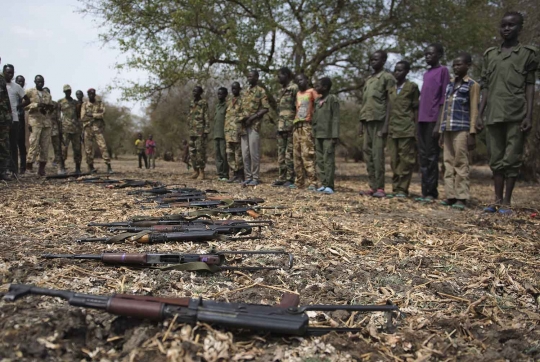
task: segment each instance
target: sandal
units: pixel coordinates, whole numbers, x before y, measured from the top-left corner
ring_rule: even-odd
[[[440,205],[447,206],[453,206],[456,202],[456,200],[454,199],[445,199],[440,202]]]
[[[498,210],[496,206],[495,205],[491,205],[486,207],[483,209],[484,212],[489,213],[496,213]]]
[[[465,210],[465,204],[461,201],[456,201],[451,207],[455,209],[462,210],[460,211]]]
[[[422,202],[426,203],[430,203],[434,202],[434,197],[432,196],[426,196],[426,197],[422,199]]]

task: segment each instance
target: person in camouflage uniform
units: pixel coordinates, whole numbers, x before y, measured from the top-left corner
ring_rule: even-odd
[[[193,90],[193,100],[190,104],[190,109],[188,117],[188,126],[190,134],[189,144],[190,156],[194,172],[191,178],[194,179],[205,180],[206,151],[206,147],[208,136],[210,129],[208,119],[208,104],[206,100],[202,99],[203,88],[197,85]]]
[[[260,160],[260,138],[259,134],[263,116],[269,112],[270,108],[265,90],[258,85],[259,73],[255,70],[251,70],[248,74],[247,80],[250,86],[245,92],[242,99],[242,105],[243,117],[241,121],[242,126],[241,131],[241,143],[244,167],[245,177],[244,185],[249,186],[255,186],[259,184]]]
[[[35,88],[27,89],[26,94],[30,100],[30,104],[25,108],[28,112],[28,120],[30,133],[29,148],[26,161],[26,169],[32,172],[32,167],[39,153],[39,164],[38,175],[45,176],[45,168],[47,161],[49,147],[51,140],[51,121],[46,113],[53,110],[54,106],[50,94],[44,90],[44,86],[45,82],[44,77],[40,75],[36,75],[34,80]]]
[[[12,110],[10,102],[5,79],[3,73],[0,73],[0,180],[9,180],[11,179],[6,173],[8,169],[10,158],[9,144],[10,126],[12,122]]]
[[[216,168],[218,175],[218,181],[228,181],[229,175],[229,169],[226,152],[226,145],[224,129],[224,125],[227,107],[229,102],[227,98],[228,92],[227,88],[223,87],[220,87],[217,92],[218,100],[215,109],[213,131],[213,135],[215,146],[215,156]]]
[[[71,86],[67,84],[62,88],[66,98],[58,99],[58,104],[62,129],[63,142],[62,147],[62,158],[64,162],[66,161],[69,144],[71,143],[73,151],[73,157],[75,164],[75,173],[80,175],[81,171],[80,167],[82,159],[81,146],[81,133],[82,131],[79,117],[80,115],[80,107],[78,112],[77,110],[79,102],[71,97],[72,91]],[[82,91],[81,93],[81,99],[82,97]]]
[[[58,106],[58,102],[52,101],[54,108],[48,111],[47,114],[51,121],[51,142],[53,149],[54,153],[54,157],[53,166],[58,166],[58,174],[65,174],[65,169],[63,165],[62,153],[62,130],[60,120]],[[42,88],[51,95],[50,89],[47,87]]]
[[[87,164],[90,172],[93,173],[97,172],[93,165],[94,157],[94,141],[100,150],[103,159],[107,166],[107,173],[113,173],[111,166],[111,161],[104,136],[104,130],[105,126],[104,121],[105,106],[100,97],[96,96],[96,91],[92,87],[87,91],[88,99],[81,105],[81,117],[84,135],[84,144]]]
[[[28,141],[28,137],[29,131],[27,130],[28,126],[25,113],[25,107],[21,106],[20,109],[18,106],[19,132],[18,144],[19,162],[20,166],[19,171],[20,174],[24,174],[26,170],[27,145]],[[15,82],[24,90],[25,84],[25,76],[19,75],[15,78]],[[27,96],[25,99],[28,100]]]
[[[296,112],[296,95],[298,91],[298,87],[293,81],[293,73],[289,68],[285,67],[278,70],[278,81],[283,86],[278,97],[278,123],[277,128],[278,158],[279,176],[272,186],[283,186],[287,187],[294,183],[293,141],[292,126]]]
[[[231,87],[233,97],[229,100],[226,112],[224,129],[225,135],[227,160],[230,169],[234,172],[228,182],[229,183],[239,183],[243,181],[243,175],[244,173],[241,147],[240,142],[240,134],[242,113],[241,98],[240,94],[241,88],[240,84],[238,82],[234,82]]]

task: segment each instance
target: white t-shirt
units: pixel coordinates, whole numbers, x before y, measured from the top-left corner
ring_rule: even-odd
[[[25,92],[22,87],[13,81],[9,83],[6,82],[6,85],[10,101],[12,112],[13,122],[17,122],[19,121],[18,117],[17,106],[22,99],[25,95]]]

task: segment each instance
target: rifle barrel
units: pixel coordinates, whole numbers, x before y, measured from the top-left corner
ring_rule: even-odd
[[[74,254],[76,255],[70,254],[44,254],[40,256],[45,259],[85,259],[96,260],[100,260],[102,259],[102,255],[90,254]]]

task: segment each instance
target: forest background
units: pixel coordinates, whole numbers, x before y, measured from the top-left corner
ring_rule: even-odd
[[[127,62],[115,64],[118,70],[146,70],[151,76],[142,82],[115,82],[115,87],[121,87],[124,99],[146,101],[145,116],[134,116],[127,108],[110,105],[106,117],[108,144],[112,155],[135,152],[133,143],[137,133],[154,134],[160,155],[167,151],[178,157],[182,140],[187,139],[187,115],[194,85],[202,85],[205,90],[203,97],[210,103],[209,119],[213,118],[217,88],[238,81],[245,87],[247,71],[257,68],[261,75],[260,83],[265,88],[273,107],[280,87],[276,78],[277,69],[286,65],[297,74],[303,72],[314,80],[322,76],[330,76],[334,83],[332,91],[339,95],[342,104],[340,145],[337,154],[347,160],[361,161],[361,138],[357,137],[358,115],[361,104],[361,89],[370,72],[368,61],[369,54],[378,49],[386,49],[390,55],[386,67],[391,72],[397,60],[406,59],[413,64],[410,79],[419,81],[426,68],[423,59],[423,50],[429,43],[440,42],[446,47],[443,64],[450,67],[454,57],[462,51],[472,53],[474,64],[469,74],[475,79],[480,79],[483,52],[490,47],[500,45],[498,25],[503,14],[510,10],[521,11],[525,17],[525,25],[521,35],[521,43],[540,46],[540,2],[532,0],[338,0],[330,2],[323,0],[211,0],[202,2],[198,0],[81,0],[81,12],[95,19],[102,43],[119,48],[127,57]],[[538,181],[540,169],[540,145],[535,139],[534,130],[528,138],[522,175],[526,181]],[[265,157],[276,157],[275,125],[266,122],[262,131],[262,150]],[[487,159],[484,136],[479,134],[479,146],[472,156],[474,162],[481,163]],[[540,97],[536,96],[534,117],[537,128],[540,118]],[[209,154],[213,154],[213,143],[209,142]]]

